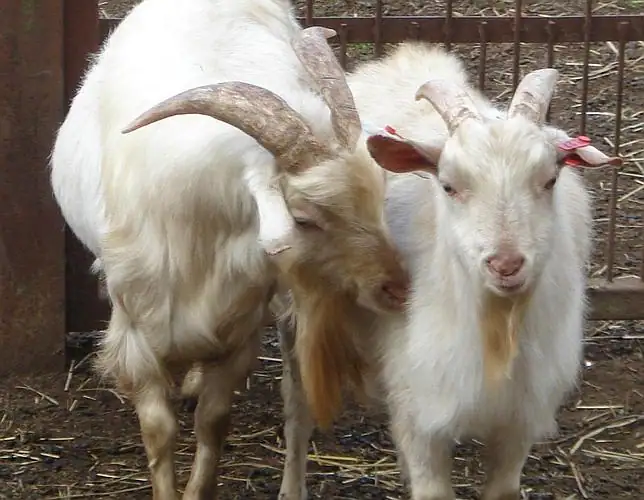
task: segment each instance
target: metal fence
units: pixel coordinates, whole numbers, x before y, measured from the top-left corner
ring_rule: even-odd
[[[324,1],[299,2],[302,26],[319,25],[335,29],[338,34],[336,44],[340,61],[345,67],[350,65],[354,52],[366,51],[377,57],[385,53],[387,45],[411,39],[440,43],[453,50],[467,48],[469,63],[477,63],[475,73],[479,86],[488,92],[494,62],[490,62],[490,53],[502,43],[509,47],[507,57],[502,57],[509,69],[506,77],[497,78],[507,91],[517,85],[526,55],[537,46],[546,48],[536,63],[540,67],[556,65],[562,47],[575,46],[580,59],[576,66],[574,80],[579,89],[578,123],[565,127],[570,131],[592,136],[594,131],[589,112],[589,91],[597,73],[590,65],[597,43],[609,46],[614,53],[610,66],[615,75],[611,101],[603,107],[611,106],[612,138],[608,140],[615,152],[621,152],[626,144],[636,151],[628,156],[629,181],[638,183],[629,195],[617,188],[621,177],[615,169],[596,181],[610,186],[602,191],[606,197],[606,213],[603,221],[605,240],[596,242],[600,254],[591,277],[589,293],[592,305],[592,319],[644,319],[644,250],[642,243],[642,201],[633,198],[644,183],[644,169],[639,162],[636,149],[637,139],[623,142],[623,131],[628,128],[631,135],[641,130],[644,138],[644,123],[638,130],[635,120],[639,112],[629,108],[630,120],[626,125],[623,120],[625,99],[639,93],[644,101],[644,74],[638,82],[624,79],[631,59],[644,56],[644,14],[597,15],[593,1],[584,2],[576,15],[525,15],[523,2],[516,0],[510,15],[461,15],[454,1],[433,4],[440,15],[402,16],[387,15],[388,1],[378,0],[361,9],[369,13],[351,12],[351,1],[342,17],[329,14]],[[55,0],[63,9],[62,30],[51,29],[47,36],[52,45],[63,39],[65,102],[69,102],[87,64],[89,56],[121,19],[99,19],[99,8],[94,0]],[[108,316],[108,306],[99,296],[97,283],[88,271],[91,258],[68,231],[65,238],[65,328],[67,332],[87,332],[103,328]],[[618,270],[616,255],[624,262],[623,254],[616,249],[622,225],[617,222],[625,217],[631,221],[627,261]],[[620,204],[627,194],[633,204],[626,210]],[[322,6],[325,11],[324,16],[315,15]]]

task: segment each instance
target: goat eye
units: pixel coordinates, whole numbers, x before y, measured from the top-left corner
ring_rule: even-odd
[[[302,229],[320,229],[320,227],[316,222],[311,219],[300,217],[295,217],[294,219],[296,224]]]
[[[547,190],[551,190],[554,186],[557,180],[557,178],[556,177],[552,177],[544,186],[544,189]]]
[[[455,194],[456,192],[452,186],[448,184],[443,184],[442,186],[444,190],[447,194],[451,196]]]

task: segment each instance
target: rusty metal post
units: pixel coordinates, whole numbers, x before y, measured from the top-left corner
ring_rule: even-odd
[[[97,278],[89,272],[94,258],[82,245],[68,227],[65,228],[66,278],[66,332],[85,333],[103,328],[106,320],[109,319],[109,303],[99,297]],[[101,34],[99,28],[99,17],[98,2],[85,0],[64,0],[65,94],[65,104],[69,105],[87,68],[90,55],[97,51],[101,42]]]
[[[63,368],[64,310],[64,251],[63,222],[51,193],[48,170],[48,160],[54,134],[63,116],[63,0],[39,2],[32,0],[3,0],[0,4],[0,372],[4,375],[59,370]]]

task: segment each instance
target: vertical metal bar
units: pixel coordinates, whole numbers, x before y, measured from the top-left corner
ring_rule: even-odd
[[[555,39],[556,21],[552,20],[549,20],[547,26],[547,34],[548,38],[547,47],[547,67],[552,68],[554,65],[554,47]],[[549,123],[551,119],[551,103],[550,103],[547,112],[546,119]]]
[[[479,65],[478,80],[480,90],[484,90],[485,88],[486,67],[487,55],[487,32],[486,34],[487,22],[483,20],[479,25],[480,48]]]
[[[641,254],[640,275],[640,280],[644,282],[644,246],[643,246]],[[643,229],[642,239],[644,242],[644,231]],[[644,209],[642,212],[642,216],[644,217]]]
[[[552,68],[554,64],[554,49],[555,37],[556,21],[552,20],[549,20],[546,28],[547,30],[547,35],[548,39],[547,44],[547,67]]]
[[[587,119],[588,99],[589,77],[590,51],[590,43],[592,20],[592,14],[593,0],[587,0],[585,7],[584,32],[583,64],[582,85],[582,95],[580,125],[580,130],[581,134],[586,134]]]
[[[383,6],[383,0],[376,0],[375,24],[374,29],[375,55],[378,57],[382,56],[383,52],[382,35],[382,28]]]
[[[644,282],[644,247],[643,245],[641,254],[640,275],[640,280]],[[644,231],[643,229],[642,236],[642,241],[644,241]],[[642,210],[642,215],[644,219],[644,210]]]
[[[409,33],[408,35],[409,39],[414,40],[419,40],[420,38],[420,24],[415,21],[411,21],[409,27]]]
[[[453,10],[453,0],[447,0],[445,22],[444,31],[445,43],[445,47],[447,51],[451,50],[452,38],[452,32]]]
[[[515,0],[515,11],[514,34],[513,66],[513,90],[516,90],[519,80],[520,75],[519,74],[520,68],[519,64],[520,60],[520,47],[522,23],[522,0]]]
[[[618,156],[621,143],[621,133],[622,111],[624,83],[625,49],[629,23],[625,22],[621,22],[618,26],[618,34],[619,38],[618,51],[618,66],[616,96],[615,125],[615,130],[614,153]],[[606,277],[609,282],[613,280],[614,274],[615,248],[615,238],[616,216],[618,173],[617,168],[612,168],[611,177],[611,187],[609,205],[609,217],[607,249],[607,265]]]
[[[348,34],[348,27],[346,23],[341,23],[338,35],[340,42],[340,54],[339,61],[343,69],[346,71],[347,67],[347,56]]]
[[[314,10],[314,1],[312,0],[307,0],[306,3],[305,15],[305,19],[306,27],[312,26],[313,24]]]

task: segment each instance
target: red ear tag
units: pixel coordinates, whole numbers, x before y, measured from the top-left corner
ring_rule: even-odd
[[[387,124],[384,128],[384,129],[387,133],[400,138],[403,139],[402,136],[400,136],[394,128],[388,125]]]
[[[558,148],[563,151],[573,151],[576,149],[587,146],[591,143],[591,139],[586,136],[580,136],[573,138],[563,142],[558,145]]]

